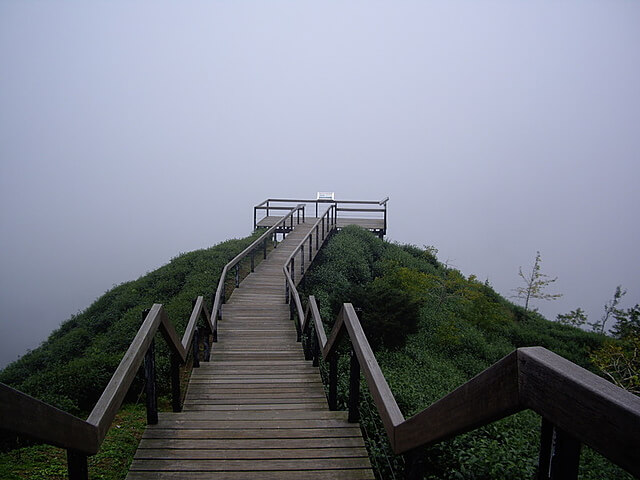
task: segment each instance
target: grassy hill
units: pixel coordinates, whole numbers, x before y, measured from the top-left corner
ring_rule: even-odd
[[[352,302],[357,307],[366,332],[403,413],[408,417],[424,408],[519,346],[541,345],[590,370],[589,353],[600,347],[605,337],[548,321],[535,312],[528,312],[497,294],[489,285],[438,262],[434,250],[384,242],[363,229],[349,227],[332,237],[317,259],[306,280],[306,293],[317,296],[323,318],[330,324],[343,302]],[[0,372],[0,381],[81,417],[92,408],[141,323],[141,311],[155,303],[163,303],[179,334],[183,332],[195,296],[211,294],[223,266],[256,237],[226,241],[212,248],[179,255],[168,264],[132,282],[127,282],[107,292],[86,310],[63,323],[43,344]],[[533,478],[537,461],[540,419],[532,412],[524,412],[425,450],[429,479],[456,479]],[[371,400],[364,394],[362,406],[362,424],[374,464],[383,479],[400,475],[402,459],[391,454]],[[96,459],[99,478],[123,478],[136,443],[130,440],[143,429],[143,408],[124,407],[122,425],[132,425],[130,436],[107,444],[106,458],[116,450],[120,459],[110,472],[108,460]],[[48,458],[42,478],[64,478],[64,453],[50,453],[52,460],[39,450],[25,451],[24,457],[8,454],[0,456],[0,472],[29,471],[24,459]],[[582,479],[631,478],[613,465],[585,448],[580,470]],[[165,383],[169,377],[164,341],[157,342],[158,380]],[[140,380],[131,387],[130,399],[138,398],[143,388]],[[346,356],[342,356],[343,381],[347,383]],[[20,474],[9,478],[41,478],[38,474]]]
[[[255,235],[243,239],[229,240],[210,248],[181,254],[164,266],[133,281],[124,283],[108,291],[84,311],[67,320],[38,347],[7,366],[0,374],[0,381],[75,415],[85,415],[92,409],[142,322],[142,311],[155,303],[163,304],[179,335],[183,333],[192,308],[192,300],[202,294],[210,304],[209,297],[217,285],[222,267],[254,240]],[[158,381],[167,383],[168,379],[168,357],[164,341],[157,343]],[[140,394],[142,385],[140,380],[129,390],[132,398]]]
[[[388,243],[363,230],[349,227],[331,239],[306,279],[306,293],[316,295],[323,319],[335,318],[343,302],[353,302],[381,367],[404,415],[408,417],[422,410],[518,347],[541,345],[588,369],[594,370],[589,360],[589,352],[600,347],[606,337],[546,320],[536,312],[528,312],[497,294],[490,285],[442,264],[437,260],[434,249]],[[429,479],[510,479],[534,477],[538,456],[540,418],[529,410],[424,450]],[[392,454],[371,399],[365,399],[361,408],[363,425],[373,463],[384,479],[402,475],[402,460]],[[632,478],[589,449],[583,448],[580,479]],[[346,355],[342,355],[342,379],[348,379]]]

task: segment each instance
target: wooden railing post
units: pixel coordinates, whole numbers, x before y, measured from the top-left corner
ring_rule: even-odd
[[[171,377],[172,399],[172,408],[173,412],[182,412],[181,397],[180,374],[180,357],[175,353],[171,353]]]
[[[329,364],[329,397],[328,401],[330,410],[334,411],[337,410],[337,395],[338,373],[338,356],[336,352],[332,352],[328,358]]]
[[[251,251],[250,262],[250,268],[252,274],[254,272],[255,264],[255,250],[253,250]]]
[[[235,267],[235,287],[238,288],[240,283],[239,276],[239,262]]]
[[[360,365],[355,351],[352,345],[350,356],[350,371],[349,388],[348,411],[348,422],[352,423],[356,423],[359,421],[359,417],[360,377]]]
[[[67,460],[69,480],[88,480],[88,472],[87,455],[80,452],[74,450],[68,449],[67,452]]]
[[[573,437],[547,420],[542,418],[541,431],[540,451],[538,473],[537,480],[573,480],[577,479],[579,466],[581,444]]]
[[[267,257],[267,239],[265,238],[263,242],[263,259],[266,259]]]
[[[305,258],[305,248],[303,243],[300,248],[301,254],[301,264],[300,269],[301,279],[303,275],[304,277],[305,270],[304,272]]]
[[[319,361],[320,351],[317,332],[316,332],[315,328],[312,327],[312,340],[311,344],[313,363],[311,364],[315,367],[319,366]]]
[[[309,239],[309,262],[313,261],[312,260],[313,242],[313,234],[310,234]]]
[[[193,367],[195,368],[199,368],[200,366],[199,355],[199,329],[195,327],[194,331],[192,343],[193,361]]]
[[[156,388],[155,355],[155,343],[153,339],[145,355],[144,364],[145,379],[147,423],[150,425],[154,425],[158,423],[157,396]]]
[[[318,225],[316,225],[315,230],[316,248],[315,247],[316,251],[317,252],[319,248],[319,241],[318,232],[319,230]]]

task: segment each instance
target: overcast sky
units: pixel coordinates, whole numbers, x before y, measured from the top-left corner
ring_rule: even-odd
[[[640,302],[639,196],[640,148],[640,1],[577,1],[257,2],[49,2],[4,0],[0,8],[0,367],[39,344],[54,328],[116,284],[139,277],[180,253],[251,233],[253,205],[268,197],[313,197],[317,191],[334,191],[339,199],[379,199],[389,195],[389,239],[439,248],[439,258],[490,283],[506,296],[519,284],[518,266],[529,267],[540,249],[545,273],[560,277],[551,291],[565,294],[561,301],[535,303],[549,319],[581,305],[595,321],[618,283],[628,288],[625,307]]]

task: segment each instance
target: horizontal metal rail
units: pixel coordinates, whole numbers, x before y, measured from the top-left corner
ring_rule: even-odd
[[[265,211],[265,217],[269,217],[269,212],[289,209],[291,206],[282,206],[274,205],[274,203],[296,204],[304,209],[308,205],[315,205],[315,216],[318,218],[319,206],[323,204],[333,204],[336,208],[336,212],[342,211],[344,212],[383,213],[383,224],[382,235],[386,234],[387,224],[387,204],[390,197],[386,197],[380,201],[368,200],[342,200],[320,199],[291,199],[269,198],[254,206],[254,229],[258,227],[258,211]],[[384,207],[379,209],[366,208],[365,205],[378,205]],[[352,207],[341,207],[341,205],[347,205]],[[362,205],[362,207],[354,207],[357,205]]]

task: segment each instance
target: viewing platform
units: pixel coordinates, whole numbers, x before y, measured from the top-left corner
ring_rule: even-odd
[[[378,201],[320,199],[313,200],[306,199],[268,199],[254,207],[254,229],[261,228],[269,228],[275,225],[282,219],[284,214],[295,207],[304,206],[301,211],[302,219],[313,224],[331,206],[335,205],[336,219],[336,228],[341,229],[349,225],[355,225],[368,230],[382,238],[386,235],[387,227],[387,205],[389,198]],[[287,233],[292,230],[295,223],[292,220],[291,224],[285,224],[278,229],[280,233]]]

